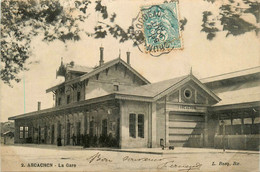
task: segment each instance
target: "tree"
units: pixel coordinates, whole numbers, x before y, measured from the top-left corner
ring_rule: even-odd
[[[242,0],[238,1],[232,0],[224,0],[222,4],[220,5],[219,9],[218,14],[214,14],[210,11],[205,11],[203,12],[202,27],[201,31],[206,33],[208,38],[206,39],[211,40],[216,36],[217,32],[223,31],[226,32],[226,37],[230,35],[237,36],[251,31],[255,31],[257,35],[259,31],[259,27],[256,25],[259,25],[260,11],[260,3],[256,1],[252,0]],[[249,14],[250,14],[255,17],[255,22],[245,20],[245,16]],[[214,4],[214,3],[218,2],[215,0],[204,0]]]
[[[2,20],[1,27],[1,80],[6,84],[12,87],[12,81],[19,82],[21,79],[18,74],[24,70],[29,70],[24,66],[31,54],[31,40],[35,37],[41,37],[43,41],[48,42],[59,40],[63,42],[70,41],[77,41],[81,39],[82,33],[89,37],[100,39],[106,38],[109,34],[121,43],[130,40],[134,41],[133,47],[139,42],[145,41],[142,32],[135,33],[133,26],[130,26],[126,29],[115,23],[116,13],[108,13],[107,7],[99,0],[93,2],[89,0],[60,1],[58,0],[26,0],[22,1],[18,0],[2,0],[1,5]],[[226,36],[232,35],[237,36],[253,30],[258,34],[259,28],[256,24],[259,24],[259,12],[260,6],[257,1],[249,0],[241,0],[241,4],[232,0],[228,0],[220,6],[218,14],[214,14],[210,11],[203,11],[202,27],[201,31],[207,33],[207,39],[211,40],[216,36],[217,32],[223,31],[227,32]],[[86,22],[91,14],[89,9],[93,3],[94,12],[101,14],[101,18],[97,23],[93,30],[87,31],[80,27],[80,23]],[[247,14],[255,16],[256,22],[251,24],[242,17]],[[189,21],[185,18],[180,21],[180,27],[183,31],[185,24]],[[215,3],[215,0],[203,0],[209,3]]]
[[[27,0],[23,1],[17,0],[2,0],[1,5],[2,20],[1,27],[1,78],[5,84],[12,86],[11,82],[14,81],[18,82],[22,79],[17,75],[24,70],[29,70],[25,67],[25,63],[31,54],[31,40],[37,36],[47,43],[55,40],[59,40],[65,42],[69,40],[77,41],[80,40],[80,33],[83,32],[88,36],[95,36],[97,39],[101,34],[97,31],[92,34],[85,31],[79,27],[80,22],[85,22],[89,15],[88,11],[88,7],[91,3],[91,0],[60,1],[56,0],[52,1],[48,0]],[[101,1],[96,1],[96,6],[95,7],[96,11],[102,14],[104,19],[108,17],[106,7],[101,5]],[[115,15],[112,15],[110,21],[114,21]]]

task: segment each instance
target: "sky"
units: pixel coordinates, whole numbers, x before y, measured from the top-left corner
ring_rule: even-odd
[[[53,107],[54,102],[52,97],[52,93],[46,93],[46,89],[51,87],[61,82],[62,78],[56,78],[56,71],[60,65],[61,57],[63,57],[64,62],[68,63],[73,60],[76,64],[90,66],[94,66],[98,64],[99,60],[99,48],[102,44],[104,48],[104,58],[105,62],[119,57],[119,48],[121,51],[121,58],[126,61],[126,51],[131,51],[131,66],[151,82],[155,82],[176,77],[183,75],[187,75],[192,67],[193,74],[198,78],[202,78],[240,70],[258,66],[260,65],[260,46],[259,37],[254,32],[250,32],[237,37],[231,36],[226,37],[226,32],[220,32],[212,41],[206,40],[206,33],[200,32],[202,21],[202,12],[206,10],[217,12],[218,4],[214,4],[208,3],[202,0],[181,0],[179,4],[179,14],[181,18],[185,17],[188,21],[182,34],[183,50],[173,50],[168,54],[157,57],[153,57],[148,54],[141,53],[137,48],[132,46],[133,42],[129,41],[123,44],[110,37],[101,40],[86,37],[77,42],[67,42],[66,44],[56,41],[49,43],[42,42],[41,39],[36,37],[32,42],[32,54],[29,61],[40,61],[29,66],[30,70],[20,74],[23,79],[20,83],[14,84],[12,88],[4,84],[0,80],[0,91],[1,95],[0,108],[0,122],[7,121],[9,117],[38,110],[37,109],[37,102],[41,101],[42,109]],[[109,11],[113,11],[117,14],[116,21],[120,25],[126,28],[131,25],[132,19],[136,17],[142,5],[160,4],[160,1],[148,1],[126,0],[124,1],[114,0],[105,1]],[[83,23],[86,30],[93,27],[99,17],[96,13],[92,13],[93,18],[87,23]],[[248,15],[246,19],[255,20],[252,16]]]

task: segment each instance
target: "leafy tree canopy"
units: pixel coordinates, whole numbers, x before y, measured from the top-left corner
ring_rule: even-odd
[[[206,39],[211,40],[216,36],[217,32],[223,31],[226,32],[226,37],[230,35],[237,36],[243,34],[247,32],[254,31],[258,34],[259,30],[260,7],[260,3],[258,1],[252,0],[224,0],[222,4],[220,5],[219,9],[218,14],[214,14],[210,11],[205,11],[203,12],[202,27],[201,31],[206,33],[208,38]],[[245,19],[250,15],[254,16],[255,20],[256,21],[248,21]],[[204,0],[214,4],[218,2],[217,0],[216,0]]]
[[[25,66],[26,61],[30,57],[31,51],[31,41],[34,37],[39,36],[46,42],[50,42],[55,40],[59,40],[65,42],[69,40],[76,41],[80,40],[83,33],[90,37],[98,39],[103,39],[109,34],[121,43],[130,40],[134,41],[133,47],[138,42],[142,42],[144,38],[142,33],[135,33],[133,26],[129,26],[127,29],[123,29],[120,25],[116,24],[115,21],[117,14],[108,12],[107,7],[99,0],[93,2],[89,0],[60,1],[56,0],[1,0],[1,13],[2,17],[1,24],[1,80],[6,84],[12,87],[12,81],[18,82],[21,80],[18,75],[22,70],[28,70]],[[214,14],[210,11],[204,11],[202,14],[202,27],[201,31],[207,33],[207,39],[211,40],[216,36],[217,32],[223,31],[227,32],[226,36],[232,35],[235,36],[243,34],[250,31],[255,31],[257,34],[260,28],[256,26],[259,24],[260,6],[259,2],[252,0],[243,0],[239,3],[233,0],[228,0],[220,6],[218,14]],[[87,31],[80,27],[80,22],[86,22],[90,15],[90,3],[94,4],[94,8],[95,12],[100,14],[101,17],[91,32]],[[248,14],[253,15],[256,20],[254,23],[247,21],[243,17]],[[180,20],[181,30],[184,30],[184,26],[189,21],[185,18]],[[204,0],[210,3],[216,3],[216,0]]]

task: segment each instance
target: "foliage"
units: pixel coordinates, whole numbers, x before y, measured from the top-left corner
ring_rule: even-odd
[[[181,19],[180,22],[180,30],[183,31],[184,31],[184,27],[187,23],[187,19],[185,18],[183,19]]]
[[[236,1],[232,0],[226,0],[221,4],[219,8],[219,12],[217,15],[213,15],[211,11],[205,11],[203,12],[202,27],[201,31],[206,33],[208,38],[206,39],[211,40],[215,37],[217,32],[222,31],[226,32],[226,36],[227,36],[231,35],[236,36],[247,33],[247,32],[254,31],[258,34],[259,28],[257,25],[259,25],[260,9],[260,3],[256,1],[252,0],[241,0],[241,2],[240,3]],[[255,18],[255,22],[245,20],[245,16],[248,14],[252,14]],[[205,0],[212,3],[216,3],[216,0]],[[219,22],[218,26],[216,26],[218,23],[216,22]]]
[[[208,33],[207,38],[207,39],[211,40],[216,36],[216,32],[220,31],[219,30],[219,29],[215,27],[215,22],[211,21],[210,23],[208,20],[209,16],[212,16],[212,13],[209,11],[204,11],[203,14],[203,20],[202,29],[201,31]]]
[[[42,37],[42,40],[48,42],[59,39],[64,42],[67,40],[79,40],[80,38],[79,34],[80,30],[76,21],[83,21],[88,17],[79,13],[76,17],[72,16],[71,11],[78,9],[79,12],[85,13],[90,1],[87,0],[75,1],[75,8],[66,8],[57,0],[52,1],[44,0],[29,0],[25,1],[15,0],[3,0],[1,3],[2,22],[1,27],[1,78],[5,83],[10,85],[12,80],[18,82],[21,80],[17,74],[21,71],[26,70],[25,65],[26,60],[31,56],[31,42],[34,37],[38,36]]]
[[[11,86],[13,81],[19,82],[21,80],[19,73],[24,70],[28,70],[25,64],[31,55],[32,41],[35,37],[40,38],[47,43],[56,40],[64,42],[69,41],[77,41],[81,39],[83,32],[86,36],[98,39],[104,39],[109,35],[123,43],[129,40],[133,41],[133,47],[144,42],[144,34],[140,31],[135,31],[133,26],[130,26],[126,29],[116,23],[116,18],[117,14],[113,12],[110,14],[107,8],[101,0],[92,1],[88,0],[75,0],[71,1],[49,0],[1,0],[1,13],[2,17],[1,32],[1,71],[0,75],[3,82]],[[227,33],[226,36],[232,35],[237,36],[252,31],[258,32],[260,28],[256,26],[259,24],[260,3],[254,0],[241,0],[241,4],[233,0],[224,0],[220,6],[218,14],[214,14],[210,11],[204,11],[202,15],[202,27],[201,32],[206,32],[208,40],[212,40],[218,32],[223,31]],[[102,14],[97,23],[91,31],[87,31],[80,27],[81,23],[86,22],[90,15],[90,8],[93,8],[97,14]],[[256,23],[249,22],[243,18],[248,14],[254,15]],[[180,19],[180,29],[183,31],[188,21],[186,18]],[[213,4],[216,3],[216,0],[203,0]]]

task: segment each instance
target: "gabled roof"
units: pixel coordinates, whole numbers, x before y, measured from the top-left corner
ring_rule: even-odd
[[[212,89],[215,94],[219,96],[222,100],[213,106],[220,108],[219,109],[223,108],[228,109],[228,108],[232,109],[235,105],[244,104],[248,104],[256,102],[260,102],[260,66],[242,70],[223,74],[206,78],[200,80],[203,83]]]
[[[179,88],[179,87],[192,80],[193,81],[214,99],[215,99],[217,103],[221,99],[217,96],[203,84],[195,77],[191,74],[189,75],[183,76],[155,83],[133,88],[128,90],[116,92],[103,96],[76,102],[66,105],[59,106],[52,108],[42,110],[14,116],[7,119],[12,120],[23,118],[35,116],[40,115],[47,115],[52,112],[62,111],[71,109],[76,108],[78,109],[87,105],[104,101],[116,99],[135,100],[148,102],[152,102],[158,99]],[[118,61],[113,60],[113,63],[118,62]],[[116,59],[119,60],[121,59]],[[121,62],[124,63],[126,62]]]
[[[172,86],[176,84],[186,78],[188,76],[182,76],[180,77],[179,77],[154,83],[130,89],[118,92],[120,94],[128,95],[139,96],[150,97],[154,97],[167,89]]]
[[[91,72],[77,78],[71,80],[67,82],[67,84],[71,84],[77,82],[82,81],[101,72],[102,71],[103,71],[108,68],[114,66],[114,65],[119,63],[122,64],[128,69],[141,79],[143,81],[147,84],[151,83],[150,82],[140,74],[133,68],[128,64],[121,59],[122,58],[118,58],[107,62],[100,66],[96,68],[92,71]]]
[[[65,82],[50,88],[45,91],[48,92],[49,92],[54,90],[58,88],[62,85],[68,85],[79,82],[83,81],[111,67],[119,63],[123,65],[134,74],[144,82],[144,83],[149,84],[150,84],[150,82],[140,74],[133,68],[128,64],[125,62],[120,58],[116,58],[116,59],[109,61],[98,67],[87,73],[83,75],[78,77],[71,80],[65,81]]]
[[[251,68],[238,71],[230,72],[231,73],[226,73],[219,75],[209,77],[200,79],[201,82],[204,83],[208,83],[220,81],[231,79],[240,78],[238,77],[243,77],[247,76],[260,74],[260,66],[255,67]]]
[[[242,103],[257,102],[257,101],[260,102],[260,85],[256,85],[255,87],[244,88],[242,89],[238,89],[230,91],[224,91],[216,94],[220,97],[221,97],[222,101],[216,104],[215,106],[231,105],[234,104]],[[246,85],[245,83],[244,85]]]
[[[7,131],[2,134],[5,135],[10,134],[8,133],[14,134],[14,132],[12,131]]]
[[[216,95],[202,83],[195,77],[191,74],[189,75],[183,76],[155,83],[138,87],[133,88],[131,89],[118,92],[118,94],[125,97],[130,96],[132,100],[133,98],[133,96],[144,97],[148,98],[152,98],[153,100],[157,100],[162,97],[173,91],[186,83],[191,80],[195,82],[199,86],[214,99],[216,100],[216,102],[220,101],[221,99]],[[117,96],[117,98],[120,98],[120,96]]]
[[[92,71],[93,69],[93,68],[85,66],[77,65],[72,65],[74,66],[70,65],[65,66],[67,67],[67,71],[77,72],[84,73],[88,73]]]

